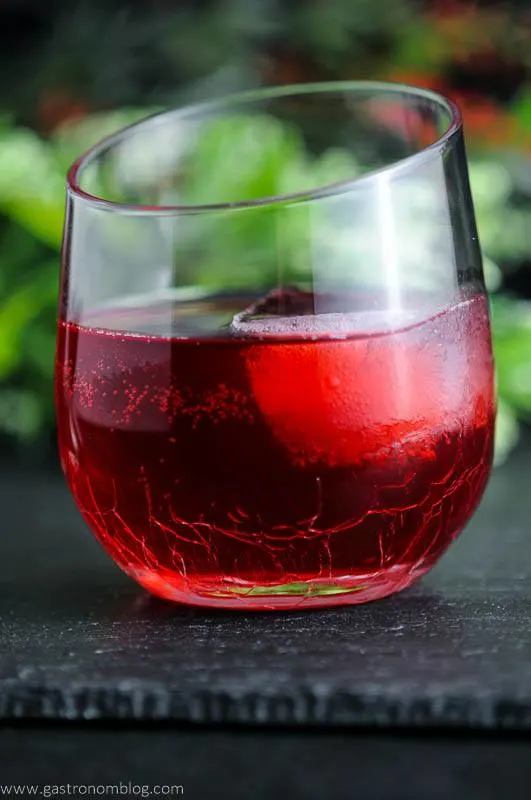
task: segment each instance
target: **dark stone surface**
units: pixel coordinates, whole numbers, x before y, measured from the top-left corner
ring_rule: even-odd
[[[201,800],[393,800],[529,800],[531,775],[528,740],[520,739],[421,737],[329,731],[257,730],[180,730],[134,726],[106,729],[101,726],[68,726],[48,728],[0,728],[0,795],[9,784],[50,786],[71,786],[71,798],[76,785],[114,786],[124,784],[152,789],[160,785],[183,786],[182,796],[175,792],[171,800],[181,797]],[[142,797],[140,793],[130,791],[125,797]],[[106,796],[124,797],[109,791]]]
[[[507,466],[495,472],[484,502],[471,525],[433,573],[415,588],[394,598],[359,607],[292,613],[215,613],[178,607],[149,598],[117,570],[86,530],[60,477],[5,470],[0,474],[1,537],[0,542],[0,717],[7,720],[157,720],[275,724],[453,727],[531,730],[531,530],[528,522],[531,505],[531,450],[522,449]]]

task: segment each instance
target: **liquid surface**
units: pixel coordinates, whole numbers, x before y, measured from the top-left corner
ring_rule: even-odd
[[[307,309],[254,308],[241,298],[214,298],[184,307],[163,301],[143,308],[109,309],[94,316],[89,326],[60,323],[56,385],[62,463],[75,498],[91,529],[120,566],[150,591],[171,599],[207,605],[267,608],[354,602],[380,597],[406,586],[430,568],[467,521],[483,493],[491,463],[494,413],[492,365],[487,304],[482,296],[471,296],[427,319],[408,311],[395,319],[384,313],[311,315]]]

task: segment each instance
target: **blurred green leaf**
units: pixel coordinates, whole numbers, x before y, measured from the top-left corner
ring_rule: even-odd
[[[0,210],[27,229],[38,239],[56,248],[61,245],[64,209],[64,178],[49,143],[42,140],[32,131],[25,129],[0,130]]]
[[[356,176],[360,167],[347,151],[332,148],[319,156],[310,156],[298,132],[266,114],[253,116],[243,114],[215,120],[199,131],[197,141],[186,165],[184,177],[177,192],[180,202],[192,205],[203,205],[269,198],[308,191]],[[214,211],[195,222],[189,219],[183,227],[182,250],[189,246],[199,264],[198,283],[212,287],[243,286],[265,284],[274,279],[278,264],[282,268],[284,281],[294,280],[309,262],[308,251],[312,241],[310,208],[287,202],[237,210]]]
[[[212,203],[228,203],[272,197],[285,191],[285,171],[300,159],[304,146],[297,131],[266,115],[255,115],[235,114],[210,121],[199,130],[195,144],[186,165],[187,173],[181,192],[185,204],[198,205]]]
[[[39,393],[20,389],[0,389],[0,431],[13,436],[21,440],[28,440],[34,438],[40,430],[43,418],[43,407],[42,398]]]
[[[36,238],[55,249],[59,250],[62,241],[64,217],[64,200],[60,203],[38,198],[6,198],[3,202],[0,197],[0,205],[3,211],[12,219],[32,233]]]
[[[470,159],[469,164],[470,183],[476,209],[487,210],[496,209],[508,202],[513,186],[513,179],[508,169],[501,163],[491,160],[482,160]]]
[[[520,91],[512,105],[512,113],[514,114],[521,124],[523,129],[529,131],[531,130],[531,88],[526,85],[524,89]]]
[[[396,44],[392,58],[394,69],[411,70],[421,70],[428,73],[439,69],[449,57],[449,46],[448,41],[443,32],[429,19],[423,20],[417,18],[403,30],[401,35]]]
[[[518,442],[520,434],[520,428],[516,414],[507,403],[499,399],[496,419],[495,432],[495,442],[494,465],[499,466],[505,462]]]
[[[492,293],[496,292],[501,287],[503,280],[503,274],[499,266],[490,258],[483,254],[483,264],[485,280],[488,291]]]
[[[0,123],[0,210],[27,230],[37,239],[58,251],[62,240],[64,215],[66,172],[75,159],[103,138],[148,115],[150,110],[127,109],[115,112],[90,115],[82,121],[65,125],[56,132],[51,141],[43,140],[34,132],[24,128],[10,128]]]
[[[84,153],[103,139],[153,114],[160,109],[152,108],[133,108],[129,109],[120,109],[115,111],[90,114],[80,120],[72,121],[65,123],[55,130],[51,139],[54,155],[62,174],[65,175],[72,164]]]
[[[340,68],[340,74],[345,74],[345,68],[354,61],[363,62],[375,57],[374,40],[391,37],[396,45],[405,37],[407,41],[414,30],[411,21],[421,24],[421,20],[408,0],[357,0],[353,3],[342,0],[309,0],[303,3],[279,3],[279,7],[285,7],[285,11],[291,18],[288,26],[290,38],[296,42],[298,50],[308,54],[329,68]],[[396,31],[400,31],[400,37],[396,36]]]
[[[31,329],[31,324],[44,315],[48,315],[51,322],[51,331],[54,330],[55,309],[57,301],[58,264],[54,261],[46,263],[44,258],[38,269],[28,270],[24,280],[19,280],[17,285],[11,286],[2,298],[0,306],[0,382],[24,365],[27,355],[22,346],[23,340]],[[35,342],[29,342],[29,350],[35,348]],[[51,374],[51,363],[50,363],[48,369]]]
[[[518,412],[531,418],[531,303],[523,301],[512,301],[506,298],[500,297],[493,299],[491,304],[494,339],[494,349],[496,361],[499,393],[503,400]]]
[[[531,209],[500,206],[500,207],[486,212],[479,207],[477,211],[477,221],[479,234],[482,246],[486,253],[492,258],[497,261],[509,260],[517,258],[527,258],[531,252]]]
[[[20,288],[4,299],[0,312],[0,381],[6,377],[19,363],[21,355],[19,345],[21,335],[30,321],[38,313],[40,301],[34,290],[33,286],[29,284]]]

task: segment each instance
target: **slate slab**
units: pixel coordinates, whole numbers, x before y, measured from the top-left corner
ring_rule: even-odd
[[[188,609],[149,598],[116,568],[92,538],[78,514],[60,475],[3,468],[0,472],[1,537],[0,546],[0,720],[123,720],[272,725],[354,726],[531,730],[531,448],[528,443],[492,478],[485,500],[470,526],[428,578],[400,596],[364,606],[292,613],[234,613]]]

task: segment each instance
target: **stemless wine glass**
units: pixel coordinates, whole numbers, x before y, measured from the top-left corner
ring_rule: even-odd
[[[491,463],[495,405],[488,307],[468,179],[461,121],[456,106],[432,92],[394,84],[362,82],[306,85],[268,89],[162,114],[143,121],[104,141],[75,163],[69,172],[56,373],[56,392],[62,465],[79,509],[101,544],[125,572],[157,596],[191,604],[245,609],[302,608],[364,602],[404,589],[431,568],[473,513],[485,487]]]

